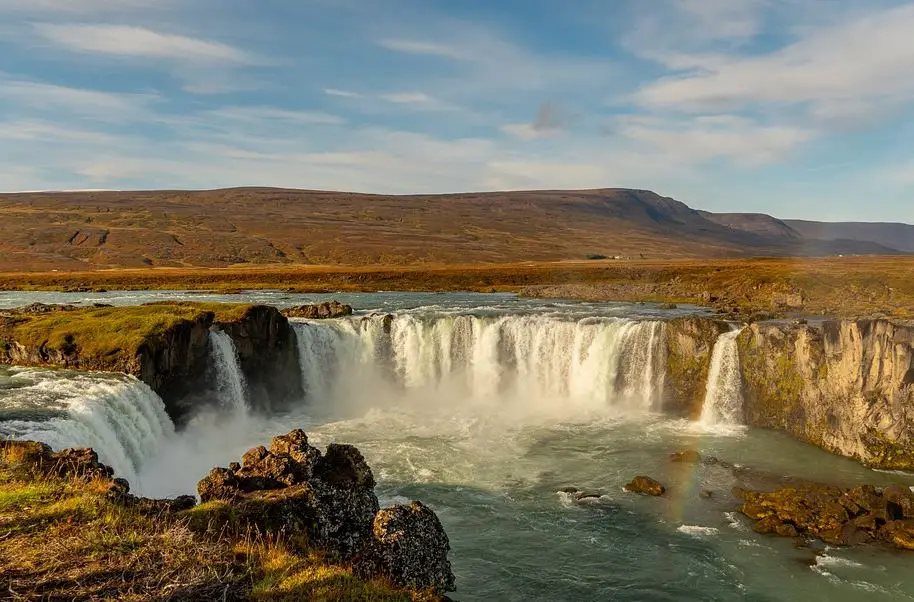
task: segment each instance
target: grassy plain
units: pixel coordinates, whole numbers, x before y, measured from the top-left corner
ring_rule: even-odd
[[[69,290],[73,291],[147,289],[210,290],[229,292],[251,289],[277,289],[295,292],[449,291],[515,292],[536,297],[621,301],[691,302],[742,313],[767,312],[789,312],[836,316],[914,318],[914,257],[866,257],[857,257],[642,261],[621,260],[410,266],[271,266],[205,269],[197,268],[120,269],[74,272],[0,273],[0,290]]]

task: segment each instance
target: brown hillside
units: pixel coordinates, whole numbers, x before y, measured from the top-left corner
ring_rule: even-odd
[[[894,250],[870,243],[816,243],[736,229],[717,223],[680,202],[646,191],[615,189],[580,191],[545,191],[414,196],[390,196],[257,188],[206,191],[27,193],[0,195],[0,271],[84,270],[111,267],[211,267],[244,264],[303,264],[322,265],[406,264],[578,260],[595,255],[645,257],[651,259],[767,255],[809,255],[837,253],[890,253]]]

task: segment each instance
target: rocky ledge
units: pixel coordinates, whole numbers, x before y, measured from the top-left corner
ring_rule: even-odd
[[[197,485],[201,500],[214,506],[215,514],[227,517],[218,530],[230,522],[232,527],[278,535],[298,545],[318,548],[334,560],[351,564],[355,573],[365,578],[382,576],[399,587],[442,593],[455,590],[454,575],[447,557],[450,549],[448,538],[435,513],[420,502],[382,509],[374,492],[375,478],[359,450],[349,445],[330,444],[324,454],[308,443],[307,435],[300,429],[272,439],[270,448],[260,447],[249,450],[242,459],[226,468],[216,468]],[[220,513],[219,508],[227,504],[231,509],[230,514]]]
[[[807,483],[770,492],[753,491],[736,488],[732,493],[743,502],[739,510],[755,522],[755,532],[798,538],[800,543],[807,539],[818,539],[830,545],[855,545],[881,541],[900,549],[914,550],[914,492],[902,486],[894,485],[883,488],[865,485],[848,489],[817,483]]]
[[[349,305],[343,304],[335,300],[333,301],[309,305],[304,305],[287,308],[282,311],[283,315],[289,318],[316,319],[330,319],[352,315],[354,309]]]

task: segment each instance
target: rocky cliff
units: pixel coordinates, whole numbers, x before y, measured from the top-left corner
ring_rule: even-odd
[[[664,381],[663,412],[695,420],[701,415],[713,350],[718,337],[730,329],[726,322],[704,318],[683,318],[669,321],[666,330],[666,345],[667,371]]]
[[[0,363],[33,366],[55,366],[83,370],[122,372],[136,376],[159,394],[173,420],[179,424],[196,405],[205,401],[207,391],[213,388],[209,330],[218,328],[231,336],[248,386],[251,404],[255,408],[272,409],[287,400],[303,397],[294,332],[285,317],[274,307],[260,306],[181,303],[159,303],[132,307],[56,308],[38,313],[8,312],[0,317]]]
[[[783,430],[798,438],[838,454],[857,459],[870,466],[888,469],[914,469],[914,327],[897,325],[885,320],[824,321],[816,325],[773,323],[754,324],[745,330],[738,341],[744,385],[746,419],[750,425]]]

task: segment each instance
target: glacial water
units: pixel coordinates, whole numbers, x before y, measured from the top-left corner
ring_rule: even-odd
[[[741,401],[733,388],[735,334],[723,334],[714,351],[704,416],[694,423],[660,414],[664,373],[663,318],[671,313],[649,306],[541,302],[502,295],[427,295],[377,294],[340,296],[360,309],[353,318],[294,324],[306,398],[284,415],[239,411],[237,385],[244,382],[236,361],[224,361],[212,394],[220,399],[176,434],[158,399],[143,383],[121,376],[0,367],[0,436],[43,439],[56,447],[91,445],[144,495],[176,495],[193,491],[197,480],[215,465],[225,465],[248,448],[295,427],[305,428],[319,447],[334,441],[357,444],[375,471],[382,505],[420,498],[436,509],[449,534],[460,600],[914,600],[913,556],[871,549],[794,550],[790,540],[757,535],[736,512],[728,491],[738,481],[727,468],[669,463],[668,453],[689,448],[735,463],[780,475],[793,475],[839,483],[914,483],[909,476],[876,472],[776,433],[740,427]],[[73,296],[13,293],[0,295],[0,304],[22,305],[33,301],[135,303],[151,300],[160,293],[114,293]],[[623,485],[636,474],[649,474],[668,485],[665,498],[643,498],[622,492]],[[261,292],[240,299],[279,304],[301,303],[323,297]],[[558,490],[570,486],[602,494],[598,499],[580,505]],[[235,354],[213,343],[213,351],[230,360]]]

